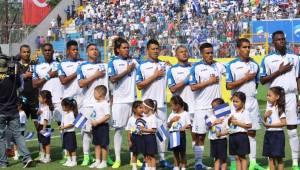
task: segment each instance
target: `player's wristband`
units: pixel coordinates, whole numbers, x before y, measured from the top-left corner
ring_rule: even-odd
[[[47,81],[50,80],[50,77],[48,73],[45,77],[45,78]]]

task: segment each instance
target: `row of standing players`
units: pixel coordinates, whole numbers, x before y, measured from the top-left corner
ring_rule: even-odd
[[[129,45],[126,40],[119,38],[114,42],[114,51],[116,55],[108,64],[96,62],[99,54],[97,47],[92,44],[87,46],[88,61],[78,61],[78,48],[76,42],[72,41],[67,43],[67,50],[68,58],[59,64],[52,60],[53,50],[52,44],[45,44],[42,51],[46,62],[36,64],[32,76],[32,86],[41,90],[51,91],[54,108],[53,115],[56,121],[62,120],[61,98],[72,97],[78,102],[79,112],[88,117],[93,114],[93,108],[95,104],[94,93],[94,88],[99,85],[109,86],[109,81],[112,85],[111,90],[112,99],[107,92],[105,100],[112,102],[112,125],[115,129],[114,141],[115,159],[113,168],[118,168],[121,164],[120,152],[122,141],[122,133],[131,114],[131,103],[135,101],[136,95],[135,91],[136,87],[142,91],[142,100],[151,99],[157,102],[156,116],[159,124],[167,125],[166,104],[166,92],[165,85],[167,84],[171,92],[180,96],[189,105],[189,113],[193,117],[192,134],[196,163],[196,167],[206,167],[202,162],[205,135],[207,130],[205,123],[205,116],[212,113],[212,101],[217,98],[221,98],[220,78],[226,74],[226,88],[235,92],[242,92],[246,95],[245,108],[249,113],[252,126],[246,130],[250,147],[249,156],[250,162],[249,169],[257,169],[261,167],[256,163],[256,146],[255,133],[259,128],[259,116],[258,103],[256,97],[258,83],[266,84],[270,87],[278,86],[283,88],[285,92],[285,111],[288,135],[292,153],[293,169],[298,169],[298,158],[299,142],[297,134],[297,97],[299,66],[299,57],[286,50],[286,43],[283,31],[276,31],[272,37],[276,51],[265,57],[262,62],[261,67],[249,57],[250,43],[247,39],[238,39],[237,48],[238,57],[225,66],[213,60],[213,48],[211,44],[205,43],[200,46],[203,60],[191,66],[188,60],[187,49],[183,46],[178,46],[175,53],[179,63],[170,67],[168,63],[158,60],[159,50],[159,43],[155,40],[149,40],[147,47],[147,60],[139,62],[129,57]],[[92,123],[88,124],[82,131],[83,142],[84,164],[88,164],[90,160],[89,154],[90,142],[92,138]],[[163,154],[166,150],[164,142],[158,142],[157,146],[159,152],[160,162],[164,166],[169,166]],[[231,166],[240,169],[246,169],[244,159],[239,155],[231,162]],[[21,56],[23,51],[29,48],[21,48]],[[31,73],[25,72],[29,77]]]

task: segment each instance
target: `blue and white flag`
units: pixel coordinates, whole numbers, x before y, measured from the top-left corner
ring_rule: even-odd
[[[73,123],[76,128],[78,128],[82,129],[85,125],[88,119],[84,116],[82,115],[84,114],[80,113],[76,116],[76,118]]]
[[[156,135],[161,142],[165,141],[168,137],[169,135],[168,131],[166,129],[162,124],[161,126],[157,128],[157,130]]]
[[[170,136],[169,143],[170,148],[172,148],[176,147],[180,145],[180,132],[178,131],[174,132],[176,131],[172,132],[171,131],[169,138]]]
[[[29,140],[33,138],[35,133],[33,132],[28,132],[24,135],[26,140]]]
[[[201,14],[201,9],[200,5],[199,0],[193,0],[192,3],[193,10],[195,11],[196,16],[200,16]]]
[[[214,111],[216,118],[221,118],[226,116],[230,114],[231,112],[230,105],[229,107],[228,103],[224,103],[224,104],[218,106],[214,108]]]

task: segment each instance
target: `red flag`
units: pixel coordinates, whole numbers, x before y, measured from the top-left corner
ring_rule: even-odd
[[[47,16],[51,9],[51,8],[46,2],[46,0],[23,0],[23,24],[26,25],[37,25]]]

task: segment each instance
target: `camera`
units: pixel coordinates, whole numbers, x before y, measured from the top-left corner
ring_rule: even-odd
[[[5,74],[9,76],[13,75],[17,75],[19,70],[18,69],[18,65],[19,65],[18,61],[18,57],[14,56],[12,56],[10,57],[3,54],[0,54],[0,74]]]

